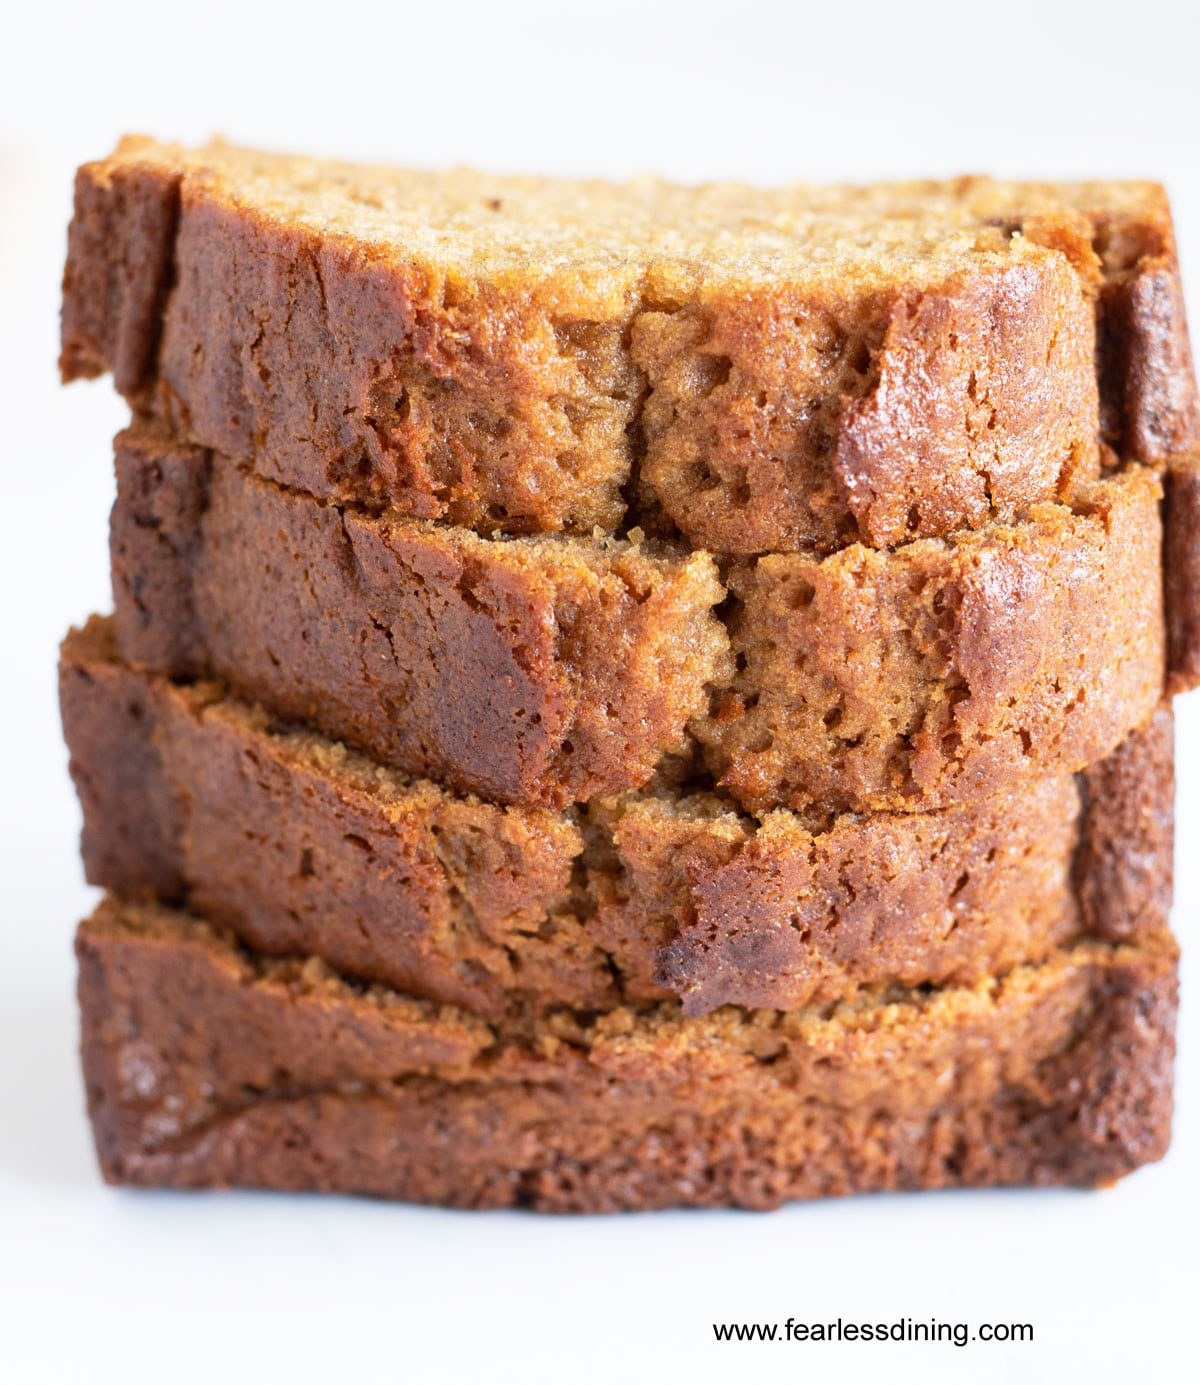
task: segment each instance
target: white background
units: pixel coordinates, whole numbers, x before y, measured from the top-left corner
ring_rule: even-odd
[[[1171,1380],[1195,1368],[1199,1029],[1184,1005],[1175,1146],[1167,1160],[1108,1192],[962,1194],[861,1199],[760,1215],[728,1213],[555,1220],[244,1194],[181,1196],[111,1192],[96,1177],[76,1070],[71,930],[92,903],[76,862],[78,816],[59,739],[54,680],[55,645],[68,624],[108,604],[106,515],[111,496],[109,438],[123,419],[108,382],[60,391],[56,382],[57,294],[74,165],[105,153],[128,128],[193,141],[218,131],[252,144],[434,165],[462,160],[497,169],[785,180],[979,172],[1040,176],[1158,176],[1174,198],[1194,323],[1200,324],[1199,25],[1194,4],[913,4],[826,0],[820,5],[610,3],[590,6],[499,0],[490,5],[152,3],[26,4],[4,19],[0,120],[0,391],[4,423],[0,594],[4,594],[0,931],[0,1371],[7,1380],[355,1380],[519,1381],[706,1380]],[[1032,1346],[715,1345],[713,1320],[836,1318],[1032,1322]],[[1200,699],[1180,706],[1178,930],[1191,953],[1200,882]]]

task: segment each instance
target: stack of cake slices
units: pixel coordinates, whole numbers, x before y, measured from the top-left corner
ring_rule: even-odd
[[[1170,932],[1173,760],[1170,696],[1200,680],[1200,430],[1171,221],[1162,189],[1148,184],[919,183],[862,188],[624,185],[371,168],[134,138],[79,173],[63,295],[63,376],[112,374],[133,415],[117,442],[112,554],[115,613],[67,636],[60,686],[89,878],[109,894],[78,934],[84,1069],[102,1170],[116,1184],[340,1190],[434,1203],[581,1210],[778,1202],[868,1189],[1109,1182],[1163,1153],[1169,1137],[1177,953]]]

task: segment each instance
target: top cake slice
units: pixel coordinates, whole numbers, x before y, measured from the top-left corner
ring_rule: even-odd
[[[721,552],[830,551],[855,540],[882,547],[1013,517],[1097,474],[1101,436],[1132,458],[1156,463],[1195,439],[1196,407],[1169,210],[1154,184],[1013,185],[979,179],[859,188],[679,186],[653,179],[617,184],[385,169],[255,153],[217,144],[191,151],[132,136],[108,159],[79,170],[64,289],[62,370],[67,379],[110,371],[135,407],[291,488],[496,533],[619,531],[635,525]]]

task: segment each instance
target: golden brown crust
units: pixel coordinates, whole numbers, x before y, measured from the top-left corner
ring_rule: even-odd
[[[1167,929],[1173,893],[1174,796],[1174,722],[1170,701],[1165,701],[1147,724],[1127,738],[1113,753],[1080,777],[1083,807],[1078,848],[1072,865],[1082,928],[1091,935],[1118,942],[1152,936]]]
[[[524,1205],[543,1210],[592,1211],[682,1204],[769,1207],[787,1199],[881,1189],[1024,1183],[1106,1183],[1163,1154],[1169,1137],[1176,956],[1169,942],[1144,949],[1081,946],[974,988],[896,993],[883,1001],[790,1015],[726,1009],[703,1019],[681,1019],[676,1008],[617,1011],[589,1022],[553,1014],[499,1028],[379,990],[354,991],[314,962],[270,962],[239,952],[197,921],[158,909],[107,902],[81,927],[77,941],[88,1100],[104,1175],[112,1182],[189,1187],[238,1184],[347,1191],[464,1206]]]
[[[788,1009],[845,998],[864,987],[971,981],[1038,958],[1079,932],[1130,940],[1164,932],[1170,897],[1172,756],[1168,713],[1082,779],[1087,816],[1071,776],[1036,778],[1013,794],[971,809],[836,819],[821,831],[780,810],[756,824],[711,798],[666,792],[595,802],[586,813],[498,807],[401,777],[310,733],[279,727],[210,685],[176,686],[120,664],[107,622],[94,621],[64,644],[60,681],[64,725],[84,813],[83,853],[89,880],[127,896],[149,894],[183,903],[266,953],[312,952],[348,975],[382,982],[496,1018],[521,1003],[593,1009],[677,995],[690,1015],[730,1003]]]
[[[116,163],[99,179],[94,165],[79,169],[75,184],[75,214],[71,222],[63,289],[61,369],[64,379],[91,378],[111,370],[118,391],[133,399],[152,388],[163,314],[171,285],[173,249],[179,221],[179,176],[141,165]]]
[[[979,178],[964,193],[977,216],[1011,227],[1016,234],[1062,250],[1095,285],[1097,356],[1102,438],[1118,455],[1158,466],[1196,445],[1200,418],[1172,216],[1165,190],[1156,183],[1003,184]],[[1072,245],[1068,226],[1073,219],[1076,235]],[[1088,248],[1081,259],[1080,241]]]
[[[1200,684],[1200,451],[1173,459],[1165,477],[1163,568],[1168,651],[1168,691],[1180,694]]]
[[[1098,218],[1094,233],[1107,264],[1097,308],[1098,371],[1101,385],[1102,425],[1106,440],[1120,455],[1159,465],[1200,445],[1200,410],[1173,229],[1164,195],[1157,216],[1122,222],[1112,218]]]
[[[979,180],[857,189],[591,184],[373,170],[260,155],[216,145],[193,152],[132,138],[109,159],[81,169],[65,284],[62,367],[66,379],[112,367],[131,402],[290,487],[495,532],[610,531],[643,523],[725,553],[834,548],[851,539],[885,545],[1014,515],[1094,473],[1100,404],[1106,437],[1137,459],[1160,462],[1196,422],[1195,398],[1168,206],[1155,185],[1012,185]],[[1099,312],[1099,381],[1092,356]]]
[[[1163,695],[1164,655],[1158,483],[1151,472],[1135,469],[1081,488],[1070,505],[1036,506],[1022,524],[956,535],[951,541],[921,541],[885,554],[856,545],[820,560],[800,554],[771,555],[734,565],[726,580],[738,603],[728,622],[738,670],[731,690],[719,695],[712,715],[691,723],[724,787],[748,807],[825,805],[839,810],[922,809],[974,800],[1028,774],[1094,764],[1150,715]]]

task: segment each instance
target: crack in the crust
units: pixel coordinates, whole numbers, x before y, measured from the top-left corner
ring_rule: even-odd
[[[626,978],[614,954],[606,949],[597,946],[597,952],[609,976],[617,997],[616,1005],[620,1007],[629,1007],[633,1003],[628,996]]]
[[[384,637],[390,651],[390,661],[393,666],[399,667],[399,661],[395,644],[395,636],[391,625],[377,616],[369,607],[364,606],[364,614],[373,628]],[[364,673],[367,672],[364,664]]]
[[[329,310],[327,293],[321,261],[320,251],[314,249],[309,251],[309,259],[314,281],[317,287],[319,296],[321,313],[328,331]]]
[[[325,506],[338,516],[344,567],[356,587],[360,599],[362,612],[370,626],[383,638],[387,646],[390,665],[399,673],[403,667],[395,641],[395,634],[391,624],[379,617],[374,610],[363,576],[357,550],[346,523],[345,508],[331,503]],[[375,675],[368,663],[368,649],[365,642],[359,640],[360,674],[369,687],[375,683]],[[398,693],[392,693],[392,705],[398,705]]]
[[[460,572],[453,584],[453,589],[467,608],[476,614],[490,615],[488,608],[479,598],[476,594],[475,585],[479,580],[478,574],[472,571],[472,565],[464,561]]]
[[[973,411],[969,408],[964,415],[964,429],[969,445],[973,467],[983,486],[983,494],[987,504],[989,516],[994,518],[1000,512],[995,497],[994,468],[999,468],[1001,464],[999,441],[993,437],[990,443],[990,465],[981,452],[989,449],[980,447],[981,441],[986,441],[986,435],[994,433],[998,417],[997,410],[991,402],[990,390],[986,390],[980,398],[977,372],[973,369],[969,372],[967,392],[970,402],[976,409],[985,407],[990,415],[982,430],[976,426]]]
[[[647,371],[633,359],[632,340],[638,319],[648,310],[646,288],[643,282],[633,311],[622,335],[621,346],[636,373],[638,387],[630,408],[630,414],[624,430],[629,451],[629,472],[620,490],[623,507],[621,532],[626,533],[633,528],[644,528],[668,540],[681,541],[683,536],[677,525],[668,519],[656,497],[648,509],[643,492],[642,474],[648,446],[645,429],[646,406],[652,392]]]
[[[161,279],[156,291],[149,317],[151,324],[151,336],[147,343],[146,357],[138,372],[138,388],[150,389],[161,375],[161,351],[171,299],[179,279],[178,247],[182,220],[183,175],[174,182],[168,205],[169,229],[166,236],[166,251],[163,259]]]
[[[477,963],[486,976],[486,989],[496,989],[497,980],[490,966],[477,953],[485,957],[503,954],[512,979],[510,984],[519,990],[523,961],[519,948],[502,936],[496,937],[484,927],[463,885],[443,844],[444,830],[436,822],[429,827],[435,855],[441,869],[450,907],[452,932],[466,935],[475,949],[464,953],[456,949],[458,963]]]

